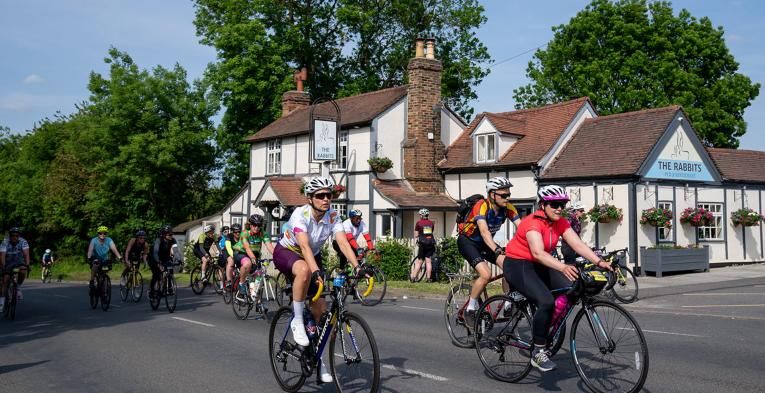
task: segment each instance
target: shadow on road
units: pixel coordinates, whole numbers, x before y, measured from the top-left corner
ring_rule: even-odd
[[[43,360],[45,361],[40,361],[27,363],[23,363],[7,365],[0,366],[0,375],[9,373],[18,370],[34,367],[41,364],[47,363],[51,360]]]

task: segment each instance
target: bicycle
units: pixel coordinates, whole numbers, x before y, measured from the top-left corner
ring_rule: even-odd
[[[416,252],[409,266],[409,278],[410,282],[421,282],[426,274],[426,263],[425,258],[422,259],[419,270],[416,276],[412,280],[412,273],[418,260]],[[433,269],[433,261],[439,257],[439,249],[440,247],[436,244],[434,254],[430,257],[431,261],[431,269]],[[428,281],[431,279],[429,276]],[[432,276],[433,271],[431,271]]]
[[[89,296],[91,309],[95,309],[98,305],[99,301],[101,302],[101,307],[103,311],[107,311],[110,305],[111,297],[111,282],[108,273],[112,268],[112,263],[109,259],[102,262],[94,261],[93,263],[97,268],[95,278],[96,283],[95,287],[89,288]]]
[[[232,307],[235,315],[239,319],[246,320],[253,307],[260,315],[260,319],[267,319],[267,315],[268,309],[264,303],[271,300],[275,300],[279,291],[276,279],[269,275],[267,271],[272,259],[264,259],[259,261],[259,266],[246,278],[245,282],[246,292],[245,301],[240,300],[233,296]],[[235,272],[235,277],[239,277],[238,267]]]
[[[3,312],[5,319],[14,320],[15,316],[18,298],[17,299],[18,281],[18,277],[21,271],[28,270],[27,266],[22,265],[16,266],[7,271],[2,274],[2,277],[9,276],[9,281],[4,295],[6,300],[3,308]]]
[[[169,313],[174,313],[177,303],[177,286],[174,274],[174,266],[181,265],[175,261],[167,263],[163,263],[160,265],[164,267],[158,284],[160,286],[158,290],[154,291],[154,296],[149,297],[151,309],[156,311],[159,307],[160,302],[164,297],[166,307]]]
[[[41,266],[41,281],[42,283],[46,283],[46,281],[51,284],[52,270],[52,263],[48,264],[45,264]]]
[[[204,275],[202,275],[201,266],[198,266],[193,269],[190,275],[190,285],[194,294],[201,295],[203,292],[205,287],[213,280],[215,292],[220,295],[224,293],[225,270],[215,261],[214,262],[212,257],[208,264],[208,269],[206,270]]]
[[[352,294],[354,299],[359,300],[363,306],[373,306],[379,304],[383,299],[387,290],[387,281],[384,272],[378,267],[372,264],[367,261],[368,253],[368,249],[362,249],[363,257],[358,261],[360,268],[355,276],[353,273],[352,267],[348,264],[346,273],[347,281],[347,285],[343,293],[343,301],[345,302],[349,294]]]
[[[574,317],[569,335],[571,356],[578,374],[586,386],[594,392],[616,391],[635,392],[641,389],[647,377],[649,358],[647,345],[640,326],[626,310],[612,301],[598,296],[603,290],[608,291],[616,283],[614,274],[599,271],[582,261],[577,261],[578,277],[571,287],[556,289],[551,292],[559,297],[564,296],[567,304],[554,314],[548,336],[547,350],[554,354],[561,346],[565,336],[566,324],[576,305],[582,306]],[[531,370],[531,353],[533,345],[532,324],[533,307],[525,297],[517,293],[492,296],[481,304],[474,328],[475,347],[481,362],[488,374],[501,381],[516,382],[524,378]],[[513,303],[510,312],[501,312],[507,301]]]
[[[444,271],[449,281],[450,289],[445,301],[444,312],[444,317],[447,331],[453,344],[461,348],[471,348],[475,345],[472,335],[472,327],[467,326],[464,319],[464,313],[469,302],[472,286],[464,281],[470,282],[478,276],[474,272],[466,273]],[[488,292],[485,287],[478,299],[479,305],[483,300],[488,298]],[[500,273],[489,278],[489,283],[503,279],[504,275]]]
[[[368,387],[368,392],[378,392],[380,387],[380,371],[381,365],[377,345],[369,325],[360,315],[345,310],[341,289],[346,286],[342,275],[335,278],[334,284],[328,294],[332,300],[329,309],[324,313],[317,327],[307,305],[305,309],[304,320],[310,343],[309,347],[301,347],[291,338],[290,323],[294,317],[292,307],[284,306],[279,309],[272,320],[269,333],[269,354],[272,370],[281,388],[288,392],[297,392],[311,374],[316,373],[317,383],[321,384],[319,372],[322,353],[329,339],[329,367],[336,389],[341,392]],[[324,286],[320,284],[316,296],[310,301],[315,301],[324,294]],[[368,378],[363,375],[365,371],[372,373]],[[339,340],[340,348],[335,349]]]
[[[638,299],[638,281],[632,270],[628,268],[625,260],[627,257],[628,248],[612,251],[607,254],[605,248],[593,250],[607,262],[611,264],[616,277],[616,283],[607,294],[625,304],[633,303]]]
[[[122,274],[120,281],[120,292],[122,301],[125,302],[129,294],[133,301],[137,303],[141,300],[143,292],[143,280],[142,275],[139,270],[140,268],[140,261],[138,262],[130,261],[130,266],[128,270]]]

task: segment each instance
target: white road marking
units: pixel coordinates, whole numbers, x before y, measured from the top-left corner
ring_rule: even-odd
[[[215,327],[215,325],[197,321],[192,320],[184,318],[178,317],[171,317],[174,319],[182,321],[200,325],[208,327]]]
[[[756,295],[765,296],[765,293],[687,293],[682,295],[687,296],[741,296],[741,295],[745,296]]]
[[[660,334],[675,335],[682,336],[695,337],[699,338],[704,336],[700,335],[690,334],[681,333],[669,332],[654,330],[643,329],[641,330],[645,333],[655,333]],[[635,329],[627,328],[616,328],[619,330],[633,330]]]
[[[68,298],[70,297],[62,295],[54,294],[53,295],[53,296],[61,298]]]
[[[389,369],[400,372],[405,374],[414,375],[429,379],[440,382],[445,382],[449,380],[447,378],[432,374],[415,370],[403,368],[393,365],[381,363],[381,368]],[[343,358],[343,355],[339,353],[335,353],[335,356],[339,358]]]
[[[659,310],[639,309],[634,307],[629,309],[633,313],[640,313],[663,314],[685,316],[706,317],[710,317],[728,319],[737,320],[735,319],[744,320],[750,320],[765,321],[765,318],[761,317],[741,316],[736,316],[715,314],[697,313],[687,312],[667,311]]]
[[[741,304],[739,305],[699,305],[683,306],[680,307],[684,308],[699,308],[720,307],[765,307],[765,304]]]
[[[409,306],[399,306],[403,308],[422,310],[433,311],[437,312],[441,312],[442,310],[428,308]]]

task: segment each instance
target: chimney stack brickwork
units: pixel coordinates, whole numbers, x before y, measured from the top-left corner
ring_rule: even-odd
[[[305,91],[293,91],[286,91],[282,96],[282,116],[285,116],[294,111],[298,109],[309,107],[311,102],[310,94]]]
[[[442,66],[440,61],[433,58],[422,57],[419,46],[422,41],[418,40],[417,57],[410,60],[408,67],[409,84],[408,89],[407,136],[403,144],[404,156],[404,176],[417,192],[432,193],[442,193],[444,188],[441,176],[436,167],[437,163],[444,158],[445,148],[441,140],[440,114],[441,108],[441,76]],[[429,133],[433,133],[433,139],[428,138]]]

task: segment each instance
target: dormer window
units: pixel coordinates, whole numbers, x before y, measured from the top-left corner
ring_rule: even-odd
[[[496,151],[497,147],[496,138],[497,138],[496,134],[485,134],[483,135],[477,135],[475,138],[475,149],[476,149],[475,153],[476,163],[491,163],[496,161]]]

